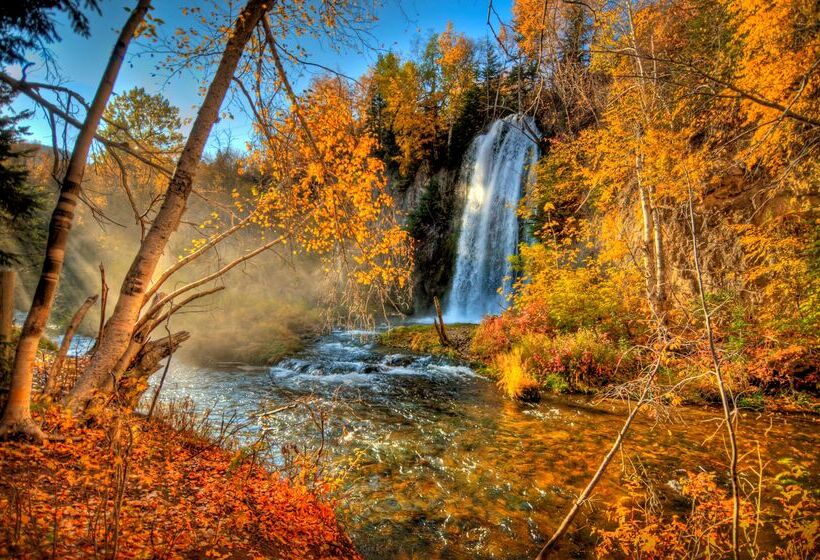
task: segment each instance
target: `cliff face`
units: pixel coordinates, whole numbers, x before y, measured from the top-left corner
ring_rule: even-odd
[[[453,276],[458,240],[460,216],[466,191],[459,167],[434,169],[428,164],[423,164],[410,180],[402,180],[394,175],[389,178],[397,205],[405,216],[406,225],[415,242],[414,297],[414,313],[422,313],[431,310],[434,297],[444,298]]]

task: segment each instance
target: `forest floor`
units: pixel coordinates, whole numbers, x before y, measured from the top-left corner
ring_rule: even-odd
[[[451,344],[442,346],[434,325],[425,324],[394,327],[381,335],[378,341],[385,346],[408,351],[430,354],[466,363],[487,377],[496,378],[496,374],[487,362],[473,352],[471,347],[478,325],[470,324],[460,324],[446,325],[446,332]],[[803,391],[784,390],[764,392],[752,386],[742,386],[736,384],[731,387],[736,395],[739,408],[751,410],[766,410],[780,412],[808,412],[820,414],[820,399],[818,395]],[[681,384],[680,381],[692,372],[685,370],[686,362],[681,360],[680,368],[671,366],[659,376],[659,382],[670,387],[680,385],[676,391],[679,404],[702,406],[720,406],[719,395],[710,376],[700,376],[693,381]],[[596,393],[597,389],[592,389],[586,393]],[[550,393],[550,388],[541,388]],[[561,392],[574,392],[569,389]]]
[[[0,523],[0,557],[53,558],[127,557],[144,558],[213,558],[356,559],[360,557],[336,519],[331,501],[322,497],[323,489],[287,481],[265,467],[262,446],[241,447],[231,443],[226,425],[208,425],[191,414],[167,409],[151,420],[132,414],[107,419],[103,426],[81,426],[53,407],[37,414],[50,439],[43,447],[19,442],[0,442],[0,510],[5,512]]]

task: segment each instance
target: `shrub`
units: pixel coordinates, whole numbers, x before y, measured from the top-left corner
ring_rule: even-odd
[[[499,376],[498,385],[508,397],[524,400],[536,400],[538,395],[538,382],[529,374],[527,366],[522,358],[522,348],[515,348],[508,352],[499,354],[494,359],[494,367]]]
[[[519,343],[523,358],[533,376],[543,384],[562,389],[583,390],[604,385],[613,381],[618,373],[630,371],[634,366],[633,360],[627,355],[604,334],[586,329],[582,329],[574,333],[557,335],[553,337],[539,334],[530,334],[523,337]],[[556,383],[556,378],[565,380],[565,384]]]
[[[645,481],[631,479],[626,485],[630,497],[610,509],[608,516],[617,526],[612,530],[595,529],[600,540],[595,550],[597,558],[638,558],[646,560],[661,560],[669,558],[697,558],[726,557],[731,549],[730,534],[732,502],[726,491],[717,484],[714,473],[701,472],[688,474],[679,480],[682,497],[691,503],[689,513],[683,516],[675,515],[670,518],[653,503],[652,492],[645,487]],[[753,511],[749,502],[745,501],[741,510],[741,523],[748,524],[753,523]]]
[[[514,299],[514,311],[520,332],[570,332],[580,329],[595,329],[610,335],[614,340],[636,336],[642,333],[643,313],[641,309],[643,299],[640,290],[640,276],[631,268],[619,270],[604,267],[589,261],[580,262],[572,258],[559,258],[557,252],[542,244],[521,247],[520,266],[523,275],[516,285],[516,293]]]
[[[790,388],[796,390],[809,390],[817,392],[820,379],[820,353],[809,347],[798,345],[792,345],[774,350],[763,347],[752,350],[753,358],[748,368],[749,380],[755,384],[765,389],[777,389]]]
[[[489,316],[484,318],[477,328],[471,342],[470,349],[471,354],[480,359],[486,362],[492,361],[494,357],[501,353],[509,351],[512,343],[508,323],[507,314],[500,316]]]

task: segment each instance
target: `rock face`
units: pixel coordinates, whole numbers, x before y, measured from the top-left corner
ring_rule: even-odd
[[[411,181],[402,181],[396,177],[391,177],[393,194],[399,207],[405,215],[406,226],[415,240],[414,313],[423,313],[431,310],[434,297],[443,298],[452,281],[458,240],[458,226],[467,187],[459,180],[461,170],[444,168],[432,171],[429,165],[422,165]]]

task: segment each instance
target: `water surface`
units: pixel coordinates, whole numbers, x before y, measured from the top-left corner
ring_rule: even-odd
[[[464,366],[428,356],[409,355],[378,347],[371,333],[337,332],[323,338],[301,354],[270,368],[224,367],[210,368],[172,367],[163,389],[162,400],[190,397],[201,407],[233,415],[248,423],[245,434],[250,439],[264,430],[278,451],[273,460],[284,463],[293,447],[316,454],[321,448],[329,473],[345,472],[340,518],[367,559],[515,559],[533,557],[549,531],[554,529],[576,494],[586,483],[623,422],[625,407],[619,403],[595,404],[584,398],[551,397],[534,406],[504,400],[491,382]],[[581,525],[624,493],[619,480],[623,469],[639,468],[669,497],[670,508],[676,506],[674,481],[687,469],[725,472],[725,456],[718,411],[686,408],[671,424],[644,417],[636,422],[621,455],[613,463]],[[751,437],[757,438],[771,474],[779,472],[778,460],[800,460],[810,472],[817,473],[817,418],[743,413],[740,434],[743,452],[752,451]],[[595,542],[588,532],[579,531],[568,544],[573,556],[585,557]],[[278,411],[296,400],[309,399],[313,404]]]

